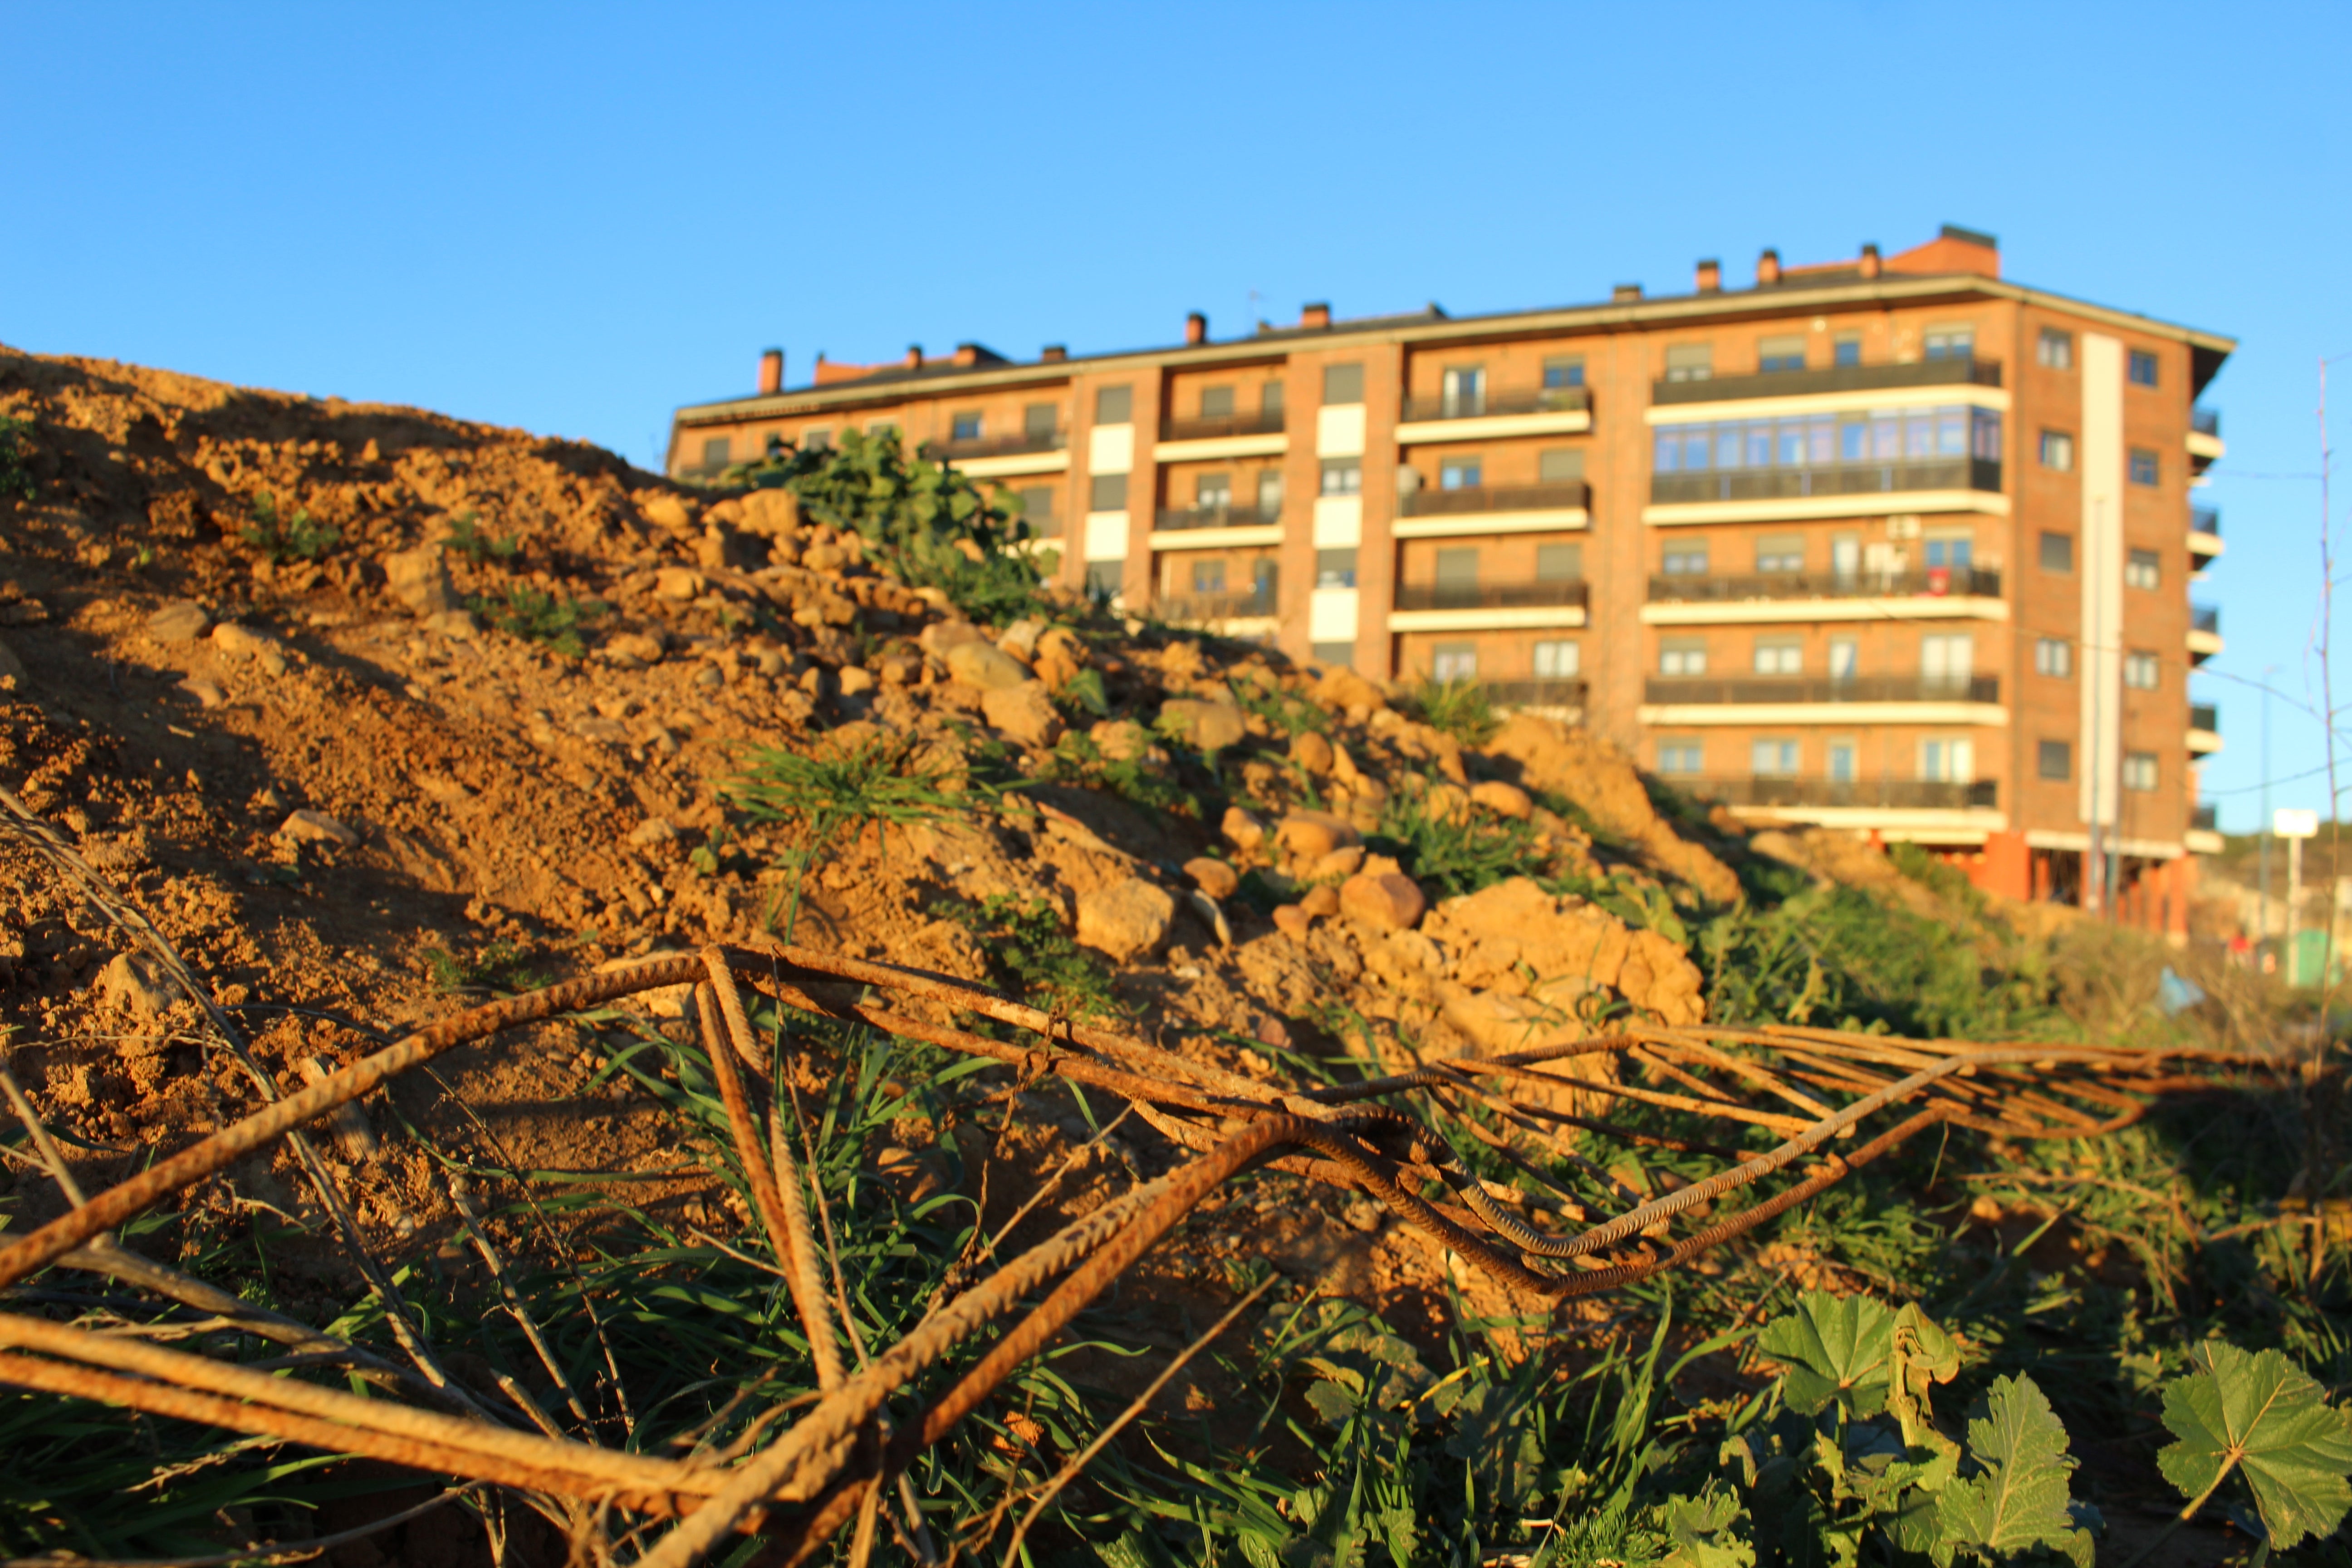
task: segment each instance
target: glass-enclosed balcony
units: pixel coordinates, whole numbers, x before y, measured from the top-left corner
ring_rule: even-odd
[[[1963,355],[1949,355],[1904,363],[1834,365],[1719,377],[1710,376],[1653,383],[1652,403],[1660,405],[1962,384],[1999,387],[2002,380],[2000,363]]]
[[[1998,781],[1990,780],[1878,779],[1847,780],[1816,777],[1667,775],[1665,781],[1700,799],[1734,806],[1966,810],[1998,808]]]
[[[1921,490],[2000,489],[2002,450],[2000,413],[1963,405],[1852,413],[1678,424],[1654,429],[1651,501],[1658,505]]]

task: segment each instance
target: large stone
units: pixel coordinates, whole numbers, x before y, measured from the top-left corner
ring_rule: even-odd
[[[426,543],[411,550],[388,553],[381,559],[389,589],[394,597],[414,615],[422,617],[440,614],[457,607],[458,603],[452,589],[441,547],[436,543]]]
[[[252,659],[272,677],[283,675],[289,667],[282,647],[275,640],[237,623],[224,623],[213,627],[210,640],[226,657]]]
[[[1108,762],[1125,762],[1146,756],[1151,749],[1152,740],[1149,731],[1133,720],[1102,720],[1090,726],[1087,736]]]
[[[1266,830],[1263,822],[1238,805],[1229,805],[1221,824],[1221,830],[1225,839],[1244,854],[1254,851],[1265,841]]]
[[[152,1019],[165,1012],[179,995],[162,963],[146,952],[126,952],[112,959],[101,972],[99,983],[101,997],[110,1007],[136,1018]]]
[[[795,531],[797,525],[796,502],[791,491],[772,488],[751,490],[738,500],[740,525],[753,532],[770,536],[777,536]]]
[[[1466,987],[1545,993],[1598,987],[1615,991],[1629,1002],[1671,1024],[1695,1024],[1704,1017],[1703,976],[1681,948],[1656,932],[1633,930],[1606,911],[1578,898],[1554,898],[1528,878],[1515,878],[1443,903],[1430,916],[1425,931],[1456,954],[1454,977]]]
[[[1033,680],[985,689],[982,697],[982,712],[990,725],[1021,744],[1042,749],[1052,747],[1062,734],[1064,721],[1043,686]]]
[[[678,602],[688,602],[699,597],[708,588],[708,578],[700,572],[685,567],[667,566],[656,570],[655,579],[655,593],[658,597]]]
[[[1122,962],[1155,953],[1167,939],[1175,912],[1175,902],[1167,892],[1142,879],[1131,878],[1083,894],[1077,901],[1076,941]]]
[[[766,541],[717,523],[707,523],[696,548],[698,563],[705,572],[751,572],[767,564],[769,547]]]
[[[1703,846],[1685,839],[1656,811],[1631,759],[1612,744],[1583,731],[1571,729],[1524,711],[1509,720],[1485,748],[1487,754],[1517,762],[1525,786],[1563,795],[1581,807],[1601,829],[1638,846],[1650,864],[1690,884],[1713,903],[1728,904],[1742,896],[1738,877]]]
[[[1162,704],[1158,720],[1158,729],[1203,752],[1217,752],[1239,742],[1246,733],[1242,711],[1231,703],[1182,698],[1169,700]]]
[[[1481,781],[1470,789],[1469,797],[1472,802],[1507,818],[1527,819],[1533,814],[1533,801],[1527,792],[1516,785],[1498,780]]]
[[[195,641],[210,628],[211,618],[203,606],[192,600],[181,599],[167,602],[151,614],[146,622],[147,634],[159,642],[181,643]]]
[[[1353,710],[1377,711],[1387,707],[1387,699],[1381,688],[1350,668],[1341,666],[1328,669],[1318,681],[1314,691],[1315,700],[1326,708],[1343,712]]]
[[[331,843],[346,847],[360,843],[360,835],[340,820],[323,812],[304,808],[292,811],[278,830],[278,836],[296,842]]]
[[[1334,762],[1334,749],[1329,740],[1317,731],[1302,731],[1292,737],[1289,746],[1290,757],[1310,774],[1319,776],[1330,771]]]
[[[986,642],[974,641],[959,644],[947,649],[944,659],[951,678],[961,684],[985,691],[1008,688],[1030,681],[1030,671],[1017,660]]]
[[[683,531],[691,526],[693,519],[684,499],[668,492],[657,491],[638,496],[639,510],[647,521],[656,526],[673,531]]]
[[[1204,856],[1186,861],[1182,868],[1201,890],[1211,898],[1221,901],[1231,897],[1238,889],[1239,876],[1228,862]]]
[[[1360,842],[1360,835],[1350,823],[1327,813],[1302,810],[1290,813],[1276,828],[1276,841],[1292,855],[1307,861],[1317,860],[1340,847]]]
[[[988,641],[986,635],[971,622],[960,619],[946,619],[926,626],[919,635],[918,643],[925,652],[943,659],[950,649],[963,644]]]
[[[1339,889],[1339,910],[1352,921],[1390,932],[1410,929],[1419,921],[1427,905],[1427,899],[1416,883],[1398,871],[1368,869],[1349,878]]]

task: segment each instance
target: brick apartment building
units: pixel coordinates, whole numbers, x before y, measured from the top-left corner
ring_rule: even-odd
[[[2191,703],[2189,673],[2221,647],[2215,612],[2192,605],[2190,585],[2221,552],[2217,515],[2191,497],[2222,443],[2198,399],[2234,341],[2002,280],[1992,237],[1953,226],[1901,254],[1792,268],[1763,251],[1750,288],[1726,288],[1717,262],[1699,261],[1691,292],[1661,298],[1622,285],[1606,303],[1454,319],[1440,310],[1347,321],[1309,304],[1297,322],[1215,342],[1197,313],[1169,348],[1013,363],[975,344],[881,366],[817,362],[813,385],[785,390],[780,353],[763,356],[758,394],[678,409],[668,456],[674,476],[703,479],[770,447],[881,428],[1018,496],[1070,582],[1098,585],[1130,608],[1386,678],[1480,680],[1499,701],[1553,711],[1622,743],[1655,772],[1748,817],[1832,825],[1937,848],[1992,890],[2101,906],[2147,928],[2185,932],[2195,852],[2219,847],[2197,798],[2197,763],[2221,745],[2210,707]]]

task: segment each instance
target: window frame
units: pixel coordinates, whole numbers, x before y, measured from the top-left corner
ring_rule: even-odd
[[[2040,467],[2053,472],[2072,472],[2074,468],[2075,438],[2072,432],[2044,427],[2040,431],[2037,447],[2037,458]],[[2053,454],[2061,460],[2053,461]]]
[[[2040,570],[2056,574],[2073,575],[2075,570],[2075,535],[2071,532],[2043,529],[2040,533],[2037,553],[2037,565]],[[2063,563],[2053,564],[2053,545],[2061,547],[2063,556]]]
[[[2044,326],[2038,330],[2035,352],[2037,364],[2043,368],[2071,372],[2076,368],[2074,347],[2075,333],[2065,329]]]
[[[2138,591],[2161,592],[2163,584],[2161,552],[2150,549],[2135,547],[2127,550],[2123,574],[2123,586]]]
[[[2162,481],[2160,455],[2153,448],[2131,447],[2127,455],[2127,477],[2130,484],[2142,488],[2160,488]]]
[[[2073,679],[2073,644],[2065,638],[2037,637],[2034,648],[2034,670],[2037,675],[2050,679]]]
[[[2066,783],[2072,780],[2073,743],[2064,739],[2044,739],[2037,740],[2035,766],[2037,779],[2043,782]],[[2057,762],[2058,771],[2052,772],[2053,758]]]
[[[2160,357],[2153,350],[2131,349],[2126,353],[2126,382],[2129,385],[2153,390],[2160,386]]]

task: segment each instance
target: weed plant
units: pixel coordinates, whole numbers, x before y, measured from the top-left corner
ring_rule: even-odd
[[[1227,682],[1235,704],[1245,712],[1260,716],[1275,733],[1286,739],[1307,732],[1328,732],[1333,725],[1332,716],[1312,701],[1280,689],[1246,679],[1236,679]]]
[[[792,940],[806,870],[846,826],[872,822],[904,826],[948,816],[966,808],[973,794],[969,780],[957,788],[945,767],[916,762],[916,741],[910,736],[880,736],[855,747],[812,754],[769,747],[750,753],[747,770],[722,786],[723,795],[748,819],[782,826],[794,840],[779,862],[791,871],[789,903],[783,922],[784,941]]]
[[[609,609],[604,602],[592,597],[573,599],[529,584],[512,583],[500,593],[476,596],[470,604],[496,628],[517,637],[540,644],[563,658],[578,660],[588,651],[583,632]]]
[[[1108,756],[1091,736],[1071,729],[1060,737],[1042,781],[1102,789],[1144,809],[1197,819],[1204,815],[1201,797],[1183,784],[1177,767],[1154,764],[1147,750],[1118,757]],[[1175,742],[1161,736],[1153,742],[1172,755],[1182,750]]]
[[[250,516],[241,531],[242,538],[275,566],[321,560],[341,539],[341,530],[314,521],[304,509],[298,508],[289,517],[282,515],[269,491],[257,494],[250,507]]]
[[[1473,679],[1423,680],[1407,700],[1416,718],[1467,746],[1481,746],[1498,731],[1502,722],[1484,685]]]
[[[1078,945],[1053,904],[1043,898],[1022,900],[1008,894],[989,895],[977,903],[946,902],[934,907],[933,913],[962,924],[980,940],[994,981],[1030,1004],[1060,1016],[1087,1020],[1111,1020],[1126,1013],[1115,997],[1112,975],[1101,961]]]
[[[470,509],[457,515],[452,524],[447,543],[477,568],[512,562],[520,552],[520,536],[517,532],[495,538],[478,527],[478,513]]]
[[[28,502],[36,499],[37,488],[29,468],[28,447],[32,425],[27,421],[0,417],[0,499],[13,498]]]
[[[1396,788],[1383,805],[1379,826],[1368,847],[1396,858],[1406,874],[1425,884],[1435,898],[1473,893],[1503,879],[1541,869],[1535,847],[1536,830],[1528,822],[1497,817],[1475,808],[1443,817],[1430,811],[1427,784],[1421,790]]]
[[[439,946],[426,949],[421,957],[436,988],[445,994],[480,993],[509,994],[550,984],[550,978],[533,968],[529,955],[501,938],[488,942],[468,959]]]

